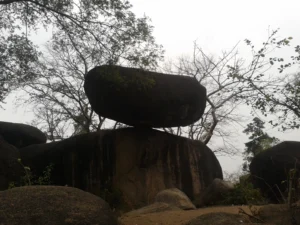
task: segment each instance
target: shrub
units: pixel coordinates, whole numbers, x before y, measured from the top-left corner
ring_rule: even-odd
[[[237,205],[241,205],[245,204],[250,205],[255,204],[257,205],[266,203],[266,200],[262,195],[259,189],[255,189],[251,183],[249,182],[244,181],[244,182],[237,183],[234,185],[234,189],[230,191],[223,195],[223,199],[220,203],[220,204],[229,205],[233,205],[231,204]]]
[[[19,160],[18,158],[18,162],[23,166],[24,170],[24,176],[20,177],[20,181],[18,182],[12,182],[10,183],[8,189],[21,186],[40,185],[50,185],[51,183],[51,174],[54,167],[54,164],[52,163],[47,166],[46,167],[42,175],[38,177],[34,175],[31,171],[29,167],[23,165],[20,158]]]

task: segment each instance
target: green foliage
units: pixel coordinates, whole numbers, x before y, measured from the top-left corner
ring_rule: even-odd
[[[239,122],[240,119],[234,111],[237,110],[239,105],[245,103],[256,108],[256,104],[267,109],[268,106],[264,104],[266,98],[271,96],[269,92],[273,91],[277,88],[280,81],[276,75],[269,76],[268,70],[277,67],[277,63],[282,63],[281,59],[276,62],[274,58],[270,59],[277,48],[290,48],[291,38],[277,39],[278,30],[270,31],[266,40],[259,46],[255,46],[250,40],[246,39],[245,42],[249,49],[251,57],[246,60],[242,58],[238,53],[237,45],[228,51],[224,51],[222,55],[214,56],[205,53],[196,42],[194,46],[194,53],[191,58],[183,57],[180,60],[174,67],[170,64],[168,71],[175,74],[187,74],[194,77],[206,87],[207,93],[207,104],[202,119],[188,127],[188,132],[177,129],[177,133],[181,134],[188,133],[190,138],[200,140],[207,144],[213,135],[217,134],[221,135],[224,141],[224,146],[228,145],[229,140],[225,140],[231,135],[226,125],[235,122]],[[226,153],[236,153],[231,147]],[[220,149],[223,153],[227,150],[225,148]],[[173,128],[170,132],[176,133]]]
[[[9,188],[12,188],[20,186],[42,185],[51,185],[51,173],[54,167],[54,164],[51,163],[50,165],[46,166],[45,170],[44,170],[42,175],[37,177],[37,176],[32,173],[30,168],[22,164],[21,159],[18,159],[18,161],[22,166],[24,169],[24,176],[20,177],[20,181],[18,183],[14,182],[12,182],[9,184]]]
[[[286,191],[282,192],[281,193],[282,198],[282,202],[288,204],[289,208],[291,208],[293,203],[294,204],[300,200],[300,174],[298,169],[297,168],[297,163],[295,163],[295,168],[289,170],[287,175],[287,179],[282,181],[281,180],[281,184],[286,184]]]
[[[14,86],[21,87],[25,86],[30,96],[28,102],[36,104],[41,112],[42,108],[47,108],[48,112],[38,113],[44,120],[51,112],[60,123],[56,122],[48,129],[56,131],[68,126],[76,124],[87,132],[94,121],[89,110],[86,115],[82,110],[88,102],[82,89],[82,85],[84,81],[84,74],[95,66],[105,64],[125,64],[131,66],[155,69],[158,63],[163,57],[162,45],[156,44],[153,34],[153,28],[149,23],[149,18],[145,16],[140,18],[135,16],[131,9],[131,5],[128,1],[116,0],[79,1],[71,0],[62,1],[56,0],[38,1],[24,1],[9,0],[0,2],[0,102],[4,99]],[[53,35],[47,46],[47,51],[39,52],[37,47],[31,42],[33,32],[43,32],[49,29]],[[82,114],[90,124],[82,125],[75,117]],[[62,137],[57,132],[51,136]]]
[[[96,66],[107,64],[115,65],[121,63],[128,66],[155,69],[158,63],[163,57],[162,46],[156,44],[153,34],[153,28],[149,23],[149,17],[136,17],[131,10],[129,1],[115,0],[80,1],[68,0],[62,2],[57,0],[38,1],[24,1],[9,1],[7,5],[0,4],[0,30],[9,35],[13,35],[16,31],[22,38],[22,42],[16,39],[10,40],[11,46],[18,46],[29,41],[34,53],[39,49],[30,42],[32,31],[43,32],[42,27],[52,30],[52,36],[41,53],[38,53],[38,57],[26,57],[34,60],[29,62],[30,66],[26,70],[34,75],[34,79],[22,80],[22,85],[17,85],[29,95],[23,95],[17,100],[22,104],[30,104],[34,109],[35,119],[32,123],[45,132],[52,141],[63,139],[71,135],[99,130],[104,120],[93,111],[83,89],[84,76],[88,71]],[[1,80],[2,75],[0,71],[0,95],[3,93],[3,99],[9,91],[7,80]],[[3,50],[8,51],[8,44],[3,40]],[[7,92],[1,91],[2,84],[7,88]],[[29,51],[19,51],[19,54],[27,54]],[[12,65],[8,64],[8,69],[15,69]],[[16,65],[21,62],[16,60]],[[0,56],[0,68],[2,60]],[[121,83],[123,81],[115,77]],[[11,74],[16,76],[16,72]]]
[[[106,188],[102,190],[101,189],[100,197],[105,200],[109,204],[111,208],[119,208],[121,205],[123,201],[122,200],[122,192],[118,189],[110,187],[111,188]]]
[[[90,57],[94,57],[96,53],[99,59],[104,55],[107,56],[107,60],[115,64],[122,56],[135,64],[150,66],[156,64],[156,60],[161,57],[161,46],[155,44],[154,38],[152,34],[153,27],[149,23],[149,18],[145,17],[137,18],[130,10],[132,6],[128,1],[116,0],[109,0],[87,1],[81,0],[77,1],[71,0],[66,0],[62,2],[58,0],[36,1],[15,1],[13,0],[6,3],[0,2],[1,15],[0,18],[0,29],[9,34],[15,33],[19,31],[27,31],[22,33],[22,37],[29,38],[30,31],[36,31],[42,27],[47,28],[52,28],[54,32],[53,39],[60,40],[60,44],[64,45],[68,43],[68,39],[72,39],[78,48],[78,50],[83,50],[82,53],[91,53]],[[61,35],[65,35],[66,39],[61,39]],[[143,51],[140,51],[143,44]]]
[[[102,75],[103,78],[108,81],[113,85],[116,90],[126,90],[129,88],[136,88],[140,90],[141,91],[146,91],[152,88],[156,83],[155,79],[150,76],[152,75],[147,75],[143,74],[143,71],[137,71],[133,70],[130,75],[130,76],[126,77],[121,75],[118,67],[112,67],[114,68],[108,67],[110,68],[99,68],[97,72]]]
[[[17,87],[21,83],[34,79],[37,75],[36,64],[39,54],[33,45],[28,39],[21,35],[17,34],[12,34],[5,36],[0,35],[0,103],[11,90]],[[1,26],[0,29],[1,32]]]
[[[123,204],[124,203],[122,199],[122,192],[118,189],[112,186],[112,180],[111,182],[110,178],[100,190],[100,192],[99,196],[103,199],[109,204],[111,208],[120,208]]]
[[[234,189],[223,195],[224,200],[223,200],[218,204],[231,205],[241,205],[245,204],[249,205],[254,204],[260,204],[265,203],[265,200],[261,193],[258,189],[253,188],[253,185],[249,182],[242,182],[235,184]]]
[[[275,127],[281,125],[281,129],[284,131],[287,129],[300,129],[300,93],[299,72],[291,74],[285,74],[281,77],[273,80],[272,85],[268,88],[263,88],[257,85],[254,85],[252,81],[254,79],[249,80],[249,86],[254,86],[257,91],[255,97],[248,98],[247,102],[252,105],[255,109],[259,109],[265,116],[272,114],[277,116],[276,120],[273,119],[268,122]],[[300,61],[300,46],[298,45],[294,47],[295,54],[287,59],[280,57],[273,57],[269,58],[270,66],[277,66],[279,75],[288,69],[294,66],[298,69]],[[275,36],[278,30],[275,30],[271,36],[271,39],[267,42],[265,46],[272,44],[277,48],[280,48],[290,46],[292,37],[285,38],[281,40],[277,40]],[[251,46],[251,42],[247,40],[247,44]],[[261,75],[265,78],[265,73]],[[265,56],[259,55],[260,58]],[[275,73],[273,77],[277,77]]]
[[[43,175],[38,177],[37,178],[37,179],[33,181],[34,184],[43,185],[50,185],[51,183],[51,173],[54,167],[54,164],[51,163],[50,165],[46,166],[45,170],[43,171]]]
[[[265,128],[264,126],[265,122],[264,122],[257,117],[253,118],[253,122],[248,124],[246,129],[243,132],[249,135],[250,133],[250,135],[249,139],[252,140],[246,143],[245,144],[246,148],[244,152],[245,159],[244,157],[245,162],[243,165],[243,170],[246,171],[248,170],[249,164],[252,160],[254,156],[255,156],[261,152],[279,143],[279,139],[278,139],[274,137],[270,137],[263,129]]]

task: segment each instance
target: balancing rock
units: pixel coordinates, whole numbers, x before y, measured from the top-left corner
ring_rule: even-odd
[[[187,126],[199,120],[203,114],[206,104],[206,89],[194,78],[187,76],[172,75],[146,71],[141,69],[129,68],[117,66],[104,65],[95,68],[91,70],[86,74],[84,86],[86,94],[94,111],[101,116],[132,126],[145,127],[157,127],[155,128],[168,127]]]

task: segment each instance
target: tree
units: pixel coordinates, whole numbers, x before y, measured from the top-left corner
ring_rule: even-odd
[[[104,125],[105,118],[100,117],[92,110],[83,88],[84,78],[85,74],[91,69],[96,66],[105,63],[105,58],[96,52],[94,53],[93,44],[85,41],[85,45],[78,43],[74,37],[67,34],[57,33],[52,40],[48,42],[47,49],[47,53],[45,57],[40,57],[40,62],[39,66],[40,70],[38,78],[32,81],[25,82],[23,90],[29,95],[20,101],[34,105],[35,119],[34,123],[48,134],[49,139],[54,140],[58,140],[63,139],[69,136],[98,130]],[[143,48],[140,48],[140,55],[143,56]]]
[[[36,76],[36,71],[35,67],[40,53],[35,49],[32,43],[24,37],[16,34],[14,34],[7,36],[1,36],[2,32],[0,28],[0,104],[10,92],[12,90],[19,86],[23,81],[28,81],[34,79]]]
[[[243,165],[243,169],[244,171],[248,171],[249,165],[254,157],[261,152],[279,143],[279,139],[275,137],[270,137],[263,129],[265,128],[264,124],[266,123],[257,117],[253,118],[253,122],[248,124],[246,128],[243,132],[251,136],[248,138],[252,141],[245,143],[246,148],[244,152],[245,157],[244,159],[245,161]]]
[[[281,83],[278,87],[267,90],[261,90],[257,97],[252,103],[256,109],[259,109],[266,117],[270,114],[276,115],[278,118],[269,120],[269,123],[275,127],[280,126],[281,130],[285,131],[287,129],[300,129],[300,82],[299,80],[300,76],[300,72],[295,74],[288,74],[283,78]]]
[[[78,52],[78,56],[82,61],[82,71],[86,71],[89,67],[88,62],[98,60],[98,63],[108,62],[116,64],[125,63],[129,65],[141,66],[151,68],[155,68],[157,61],[162,55],[162,51],[161,46],[157,45],[152,34],[152,28],[147,17],[137,18],[130,10],[131,6],[128,1],[114,0],[104,0],[88,1],[80,0],[76,1],[70,0],[26,0],[22,1],[16,0],[0,0],[0,73],[0,102],[9,92],[13,83],[21,84],[26,81],[31,81],[37,77],[39,71],[35,71],[35,67],[40,67],[38,62],[40,55],[37,47],[30,40],[32,32],[41,32],[42,26],[47,30],[51,30],[53,34],[53,39],[60,40],[62,45],[64,45],[64,38],[73,44],[73,50]]]
[[[20,80],[19,85],[28,95],[28,99],[19,99],[27,104],[33,104],[36,117],[34,122],[48,134],[49,139],[53,140],[62,139],[68,136],[84,132],[88,132],[100,129],[106,119],[97,116],[90,107],[83,89],[84,75],[95,66],[108,63],[113,64],[120,64],[151,69],[155,69],[158,61],[162,59],[163,53],[162,47],[156,43],[152,33],[153,28],[150,24],[147,17],[137,18],[130,10],[131,6],[128,1],[113,0],[85,1],[32,0],[18,1],[0,1],[0,28],[4,36],[8,38],[14,35],[24,40],[21,46],[28,46],[37,57],[29,57],[16,54],[20,59],[27,58],[32,60],[25,65],[30,65],[18,74],[12,72],[10,76]],[[45,50],[39,51],[30,41],[32,31],[40,31],[42,26],[47,29],[52,31],[52,36]],[[3,73],[0,68],[1,86],[6,87],[11,87],[8,82],[9,78],[4,72],[11,71],[14,65],[7,65]],[[8,51],[15,50],[13,44],[19,44],[18,40],[3,39],[3,43],[11,43],[11,46],[7,45],[2,48]],[[25,74],[31,75],[29,79],[21,79]],[[16,64],[21,61],[15,60]],[[0,57],[0,66],[2,61]]]
[[[288,46],[289,39],[285,39],[279,40],[276,38],[277,30],[271,32],[267,39],[260,48],[256,49],[250,40],[245,40],[246,45],[250,47],[252,57],[249,61],[239,57],[238,50],[238,45],[234,46],[230,51],[225,52],[219,57],[214,57],[207,54],[199,47],[197,43],[194,44],[194,52],[192,57],[182,57],[176,62],[166,66],[166,71],[176,74],[187,75],[194,77],[207,89],[207,105],[203,116],[199,121],[185,128],[180,127],[176,129],[164,129],[169,132],[180,135],[185,135],[192,139],[201,140],[206,144],[211,143],[211,137],[222,138],[225,146],[214,151],[216,152],[233,154],[238,151],[232,143],[230,139],[232,135],[228,127],[234,123],[238,124],[243,120],[242,116],[238,114],[238,108],[242,105],[256,100],[258,93],[262,90],[270,90],[276,87],[280,84],[280,79],[268,76],[267,71],[273,67],[267,56],[278,47],[283,47]]]
[[[250,82],[250,83],[256,90],[257,94],[256,98],[248,99],[248,104],[252,105],[253,109],[257,109],[261,111],[266,117],[271,114],[277,116],[277,119],[272,119],[268,122],[275,127],[280,126],[283,131],[287,129],[300,129],[300,72],[293,72],[293,73],[285,74],[281,76],[281,80],[269,88],[268,89],[264,89],[259,86]],[[270,57],[269,61],[271,65],[277,65],[278,74],[283,74],[283,72],[296,66],[298,67],[297,70],[299,70],[300,54],[300,46],[298,45],[294,47],[295,55],[290,56],[290,59],[286,59],[281,57]],[[292,39],[292,37],[290,37],[277,42],[277,48],[284,46],[289,46]],[[275,43],[276,39],[272,42]]]

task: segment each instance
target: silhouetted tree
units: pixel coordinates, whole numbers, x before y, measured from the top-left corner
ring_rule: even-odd
[[[261,90],[271,90],[277,87],[281,84],[281,80],[277,77],[269,77],[267,71],[275,65],[267,56],[276,48],[288,46],[289,38],[279,40],[276,38],[277,30],[274,30],[258,50],[249,40],[245,40],[246,45],[249,46],[252,56],[251,60],[246,60],[240,57],[238,53],[238,45],[234,46],[230,51],[226,51],[218,57],[207,55],[195,42],[193,57],[181,57],[177,62],[166,65],[166,71],[176,74],[187,75],[194,77],[207,89],[207,106],[203,116],[199,121],[185,128],[180,127],[176,129],[173,128],[164,130],[179,135],[185,135],[192,139],[201,140],[206,144],[210,143],[212,137],[217,137],[222,138],[224,143],[222,148],[216,149],[215,152],[233,154],[239,151],[231,141],[232,134],[228,128],[231,124],[239,124],[243,118],[238,112],[239,107],[248,103],[256,101]]]
[[[157,61],[162,55],[161,46],[157,45],[152,34],[152,26],[148,24],[148,17],[137,18],[130,10],[131,6],[128,1],[114,0],[104,0],[90,1],[80,0],[76,1],[72,0],[26,0],[22,1],[16,0],[0,0],[0,100],[1,102],[11,89],[22,84],[26,81],[31,81],[37,78],[41,72],[41,66],[39,61],[40,55],[38,48],[31,40],[31,33],[35,32],[41,35],[47,30],[53,33],[53,39],[57,42],[53,45],[59,46],[67,53],[75,51],[77,55],[76,62],[80,59],[82,68],[79,69],[84,72],[91,67],[90,61],[94,61],[99,60],[98,64],[105,62],[111,62],[117,64],[123,63],[150,68],[155,68]]]
[[[253,122],[248,124],[246,128],[243,132],[251,136],[249,137],[250,141],[246,143],[245,144],[246,148],[244,152],[245,159],[244,157],[245,161],[243,165],[243,169],[244,171],[248,171],[249,165],[254,157],[261,152],[279,143],[279,139],[278,138],[269,136],[264,130],[265,128],[264,124],[266,123],[257,117],[253,118]]]

